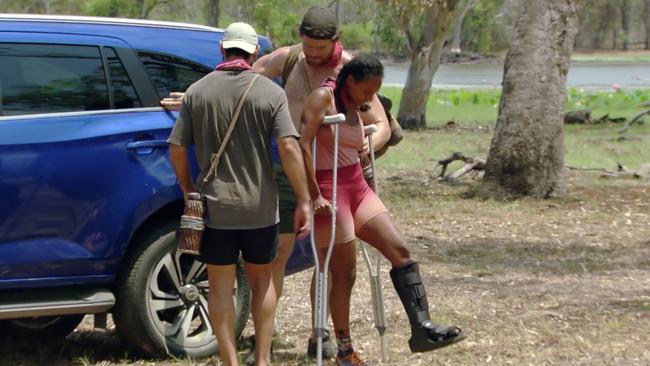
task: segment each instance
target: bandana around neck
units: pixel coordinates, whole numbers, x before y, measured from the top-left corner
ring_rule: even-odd
[[[332,68],[338,66],[341,61],[343,49],[341,43],[337,40],[334,46],[334,49],[327,63],[320,66],[318,67],[328,68]]]
[[[323,82],[321,86],[330,89],[336,95],[340,91],[339,95],[343,104],[343,107],[347,110],[356,108],[350,99],[346,89],[345,88],[337,89],[336,83],[336,79],[332,77],[327,77]]]
[[[215,70],[233,71],[237,71],[252,70],[252,68],[245,60],[240,58],[238,58],[228,61],[224,61],[217,66]]]

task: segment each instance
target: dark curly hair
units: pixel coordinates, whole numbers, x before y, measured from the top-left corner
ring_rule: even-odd
[[[383,65],[381,63],[375,56],[367,53],[360,53],[342,67],[338,75],[336,81],[336,86],[334,92],[335,101],[337,109],[342,113],[347,113],[340,94],[348,76],[352,76],[356,82],[364,81],[365,80],[372,76],[378,76],[383,77],[384,73]]]

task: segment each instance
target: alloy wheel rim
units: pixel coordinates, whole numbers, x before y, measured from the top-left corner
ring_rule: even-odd
[[[147,306],[152,322],[156,329],[166,340],[182,348],[195,348],[204,346],[216,340],[209,320],[208,301],[208,295],[209,291],[207,273],[207,265],[199,261],[193,256],[174,251],[165,254],[158,262],[149,276],[147,283]],[[237,291],[236,286],[233,292],[233,299],[236,305],[236,295]]]

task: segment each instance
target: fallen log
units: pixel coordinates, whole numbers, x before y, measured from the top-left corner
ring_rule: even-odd
[[[462,176],[471,172],[483,171],[485,168],[485,160],[474,157],[468,157],[460,152],[454,152],[448,157],[444,159],[438,161],[438,165],[441,166],[441,171],[437,178],[440,180],[449,181],[453,181],[457,179]],[[445,175],[448,165],[455,161],[462,161],[466,163],[464,166],[452,173],[446,176]]]
[[[624,127],[619,130],[619,133],[624,133],[628,131],[631,126],[635,123],[643,124],[643,117],[646,115],[650,115],[650,110],[648,110],[636,116],[631,120],[624,125]]]
[[[564,117],[564,124],[592,124],[591,117],[591,109],[583,109],[585,110],[571,111],[566,113]]]

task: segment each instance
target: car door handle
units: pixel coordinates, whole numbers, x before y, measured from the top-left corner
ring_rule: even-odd
[[[133,150],[138,155],[145,155],[153,153],[154,149],[161,148],[167,148],[168,144],[166,140],[144,140],[140,141],[135,141],[127,143],[126,148],[129,150]]]

